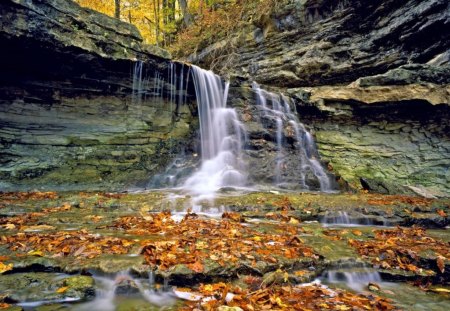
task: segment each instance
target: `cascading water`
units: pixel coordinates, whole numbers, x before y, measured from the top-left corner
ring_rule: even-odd
[[[350,260],[348,260],[336,263],[334,265],[330,270],[325,271],[320,279],[326,283],[331,284],[341,284],[348,288],[358,292],[362,291],[367,290],[369,283],[375,283],[379,285],[384,284],[381,276],[378,271],[369,267],[363,262]]]
[[[217,190],[226,187],[241,187],[254,183],[259,183],[258,177],[254,178],[253,171],[247,171],[249,155],[246,130],[238,115],[238,110],[226,106],[229,84],[213,73],[192,65],[186,67],[182,64],[171,63],[164,72],[154,71],[151,84],[148,72],[141,62],[137,62],[134,70],[133,81],[133,106],[139,106],[142,96],[152,95],[156,100],[166,101],[174,122],[180,106],[186,104],[188,93],[194,88],[196,97],[200,126],[201,163],[199,168],[192,172],[196,162],[196,154],[187,152],[183,155],[179,150],[171,147],[171,137],[169,132],[165,145],[170,147],[170,156],[176,158],[163,174],[155,175],[149,183],[149,188],[180,187],[199,200],[212,198]],[[261,89],[255,82],[252,87],[256,95],[256,112],[254,116],[264,128],[270,128],[273,132],[274,145],[273,149],[276,153],[264,168],[270,168],[264,183],[272,180],[278,187],[290,187],[313,190],[330,191],[332,187],[329,176],[319,161],[319,155],[312,136],[291,110],[289,98]],[[291,171],[288,179],[286,171]]]
[[[382,281],[380,274],[376,271],[372,269],[362,268],[351,270],[350,269],[344,270],[330,270],[326,273],[325,277],[328,283],[345,283],[346,286],[356,291],[362,291],[367,287],[369,283],[381,283]]]
[[[220,188],[229,186],[240,187],[246,184],[245,164],[242,158],[242,150],[245,139],[245,130],[243,125],[239,120],[235,110],[226,106],[229,84],[223,82],[221,78],[210,71],[207,71],[192,65],[192,73],[198,105],[200,125],[201,149],[202,162],[199,170],[186,180],[184,188],[195,195],[200,199],[209,198]]]
[[[140,298],[148,302],[155,307],[160,307],[173,305],[176,301],[176,296],[166,283],[167,279],[164,280],[165,284],[160,290],[155,290],[155,279],[154,272],[150,271],[148,280],[134,278],[126,272],[119,273],[113,278],[96,276],[95,280],[98,287],[96,291],[95,299],[89,302],[81,303],[74,307],[74,311],[102,310],[107,311],[112,311],[117,309],[118,297]]]
[[[321,222],[325,225],[341,225],[348,226],[352,224],[352,223],[349,216],[347,212],[343,211],[336,211],[338,212],[330,213],[326,213]]]
[[[262,123],[269,122],[275,123],[276,131],[276,139],[277,153],[274,170],[275,170],[275,178],[274,182],[278,185],[283,182],[282,174],[283,162],[283,153],[285,149],[283,142],[283,129],[288,126],[291,126],[295,135],[295,147],[299,152],[299,163],[300,173],[298,177],[298,181],[302,187],[308,189],[306,181],[306,175],[309,171],[316,177],[320,184],[321,191],[331,191],[331,182],[325,170],[319,162],[319,155],[313,139],[311,135],[305,128],[303,124],[299,122],[298,118],[291,112],[289,101],[286,97],[262,89],[255,81],[252,85],[252,87],[256,95],[256,101],[259,106],[260,114],[260,119]],[[272,108],[268,108],[268,102],[272,102]]]
[[[328,211],[320,217],[320,221],[323,226],[337,226],[344,227],[367,226],[392,226],[394,223],[382,216],[378,215],[371,215],[363,214],[361,211],[348,211]]]

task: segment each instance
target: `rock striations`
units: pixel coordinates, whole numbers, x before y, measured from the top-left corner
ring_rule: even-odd
[[[222,73],[231,79],[229,103],[240,111],[250,139],[244,149],[253,170],[250,174],[252,180],[274,180],[277,176],[268,176],[265,169],[281,158],[276,138],[281,133],[288,151],[284,156],[287,164],[296,155],[293,151],[295,128],[278,128],[269,122],[264,126],[257,125],[256,92],[252,80],[275,93],[283,93],[300,120],[315,138],[321,159],[335,175],[341,177],[340,184],[385,193],[415,192],[428,196],[450,196],[450,2],[446,0],[367,1],[355,0],[277,0],[272,13],[261,17],[228,41],[220,42],[190,57],[191,61]],[[158,48],[146,46],[133,26],[80,7],[72,2],[63,0],[5,0],[0,3],[0,43],[2,47],[0,61],[0,190],[44,188],[61,189],[121,189],[162,171],[174,154],[185,148],[196,148],[191,139],[197,127],[196,110],[191,82],[183,81],[185,90],[178,88],[175,76],[187,79],[183,64],[170,62],[168,53]],[[280,165],[279,169],[288,181],[297,179],[296,168]],[[143,76],[146,83],[135,82]],[[145,61],[143,68],[137,60]]]
[[[413,191],[431,195],[450,195],[450,129],[448,123],[450,111],[450,2],[444,0],[372,1],[348,0],[339,1],[317,0],[287,0],[278,2],[269,16],[264,16],[236,35],[227,44],[220,42],[189,58],[205,67],[211,66],[238,81],[255,81],[289,95],[295,101],[300,120],[313,132],[322,158],[334,172],[354,187],[386,193],[395,193]]]
[[[153,79],[157,72],[162,83],[170,65],[167,51],[143,45],[141,37],[135,27],[79,6],[71,1],[61,0],[7,0],[0,3],[0,43],[2,47],[0,61],[0,190],[35,189],[45,188],[66,190],[77,189],[121,189],[137,182],[147,180],[149,175],[163,168],[178,149],[181,142],[189,141],[192,131],[191,122],[196,122],[187,104],[177,108],[167,103],[167,92],[173,85],[161,85],[159,94],[152,93]],[[133,86],[133,73],[135,69],[149,81],[148,85]],[[137,59],[145,61],[145,68],[140,68]]]

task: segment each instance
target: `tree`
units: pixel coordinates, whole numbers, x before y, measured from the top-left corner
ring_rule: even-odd
[[[114,0],[115,4],[115,10],[114,14],[115,18],[120,19],[120,0]]]
[[[155,29],[156,45],[159,45],[160,29],[160,22],[159,18],[160,14],[159,10],[160,4],[159,0],[153,0],[154,16],[155,20],[154,25],[155,23]]]
[[[180,8],[182,13],[183,19],[183,23],[184,27],[188,27],[191,23],[192,21],[192,17],[188,9],[188,5],[187,0],[178,0]]]

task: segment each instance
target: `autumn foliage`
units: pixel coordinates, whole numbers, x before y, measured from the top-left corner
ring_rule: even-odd
[[[284,261],[295,260],[303,257],[318,258],[311,248],[304,245],[296,235],[302,232],[301,228],[287,224],[281,234],[263,234],[239,222],[243,219],[238,219],[230,213],[225,213],[223,218],[219,220],[211,219],[200,219],[194,214],[187,214],[180,224],[172,220],[169,213],[165,212],[148,216],[144,218],[128,217],[121,217],[113,226],[124,230],[130,234],[160,234],[162,238],[157,241],[142,241],[143,247],[142,251],[148,264],[161,270],[167,270],[179,264],[185,264],[190,269],[201,274],[204,270],[205,261],[214,262],[220,266],[233,265],[244,262],[251,266],[262,260],[277,265]]]
[[[366,258],[370,258],[373,264],[384,269],[398,269],[416,272],[422,272],[433,276],[434,272],[430,268],[429,263],[425,262],[419,254],[424,253],[429,253],[436,263],[439,272],[444,273],[445,269],[445,261],[450,259],[450,243],[443,242],[426,235],[426,230],[417,227],[407,228],[398,227],[394,229],[375,230],[375,239],[368,241],[362,241],[350,239],[349,244],[356,248],[359,254]]]

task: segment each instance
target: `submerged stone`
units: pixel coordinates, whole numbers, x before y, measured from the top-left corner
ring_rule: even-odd
[[[71,277],[59,274],[38,272],[31,273],[17,273],[6,275],[0,275],[0,292],[4,293],[10,300],[18,302],[43,302],[47,303],[65,301],[78,301],[92,299],[95,295],[95,283],[92,277],[86,276],[75,276]]]

